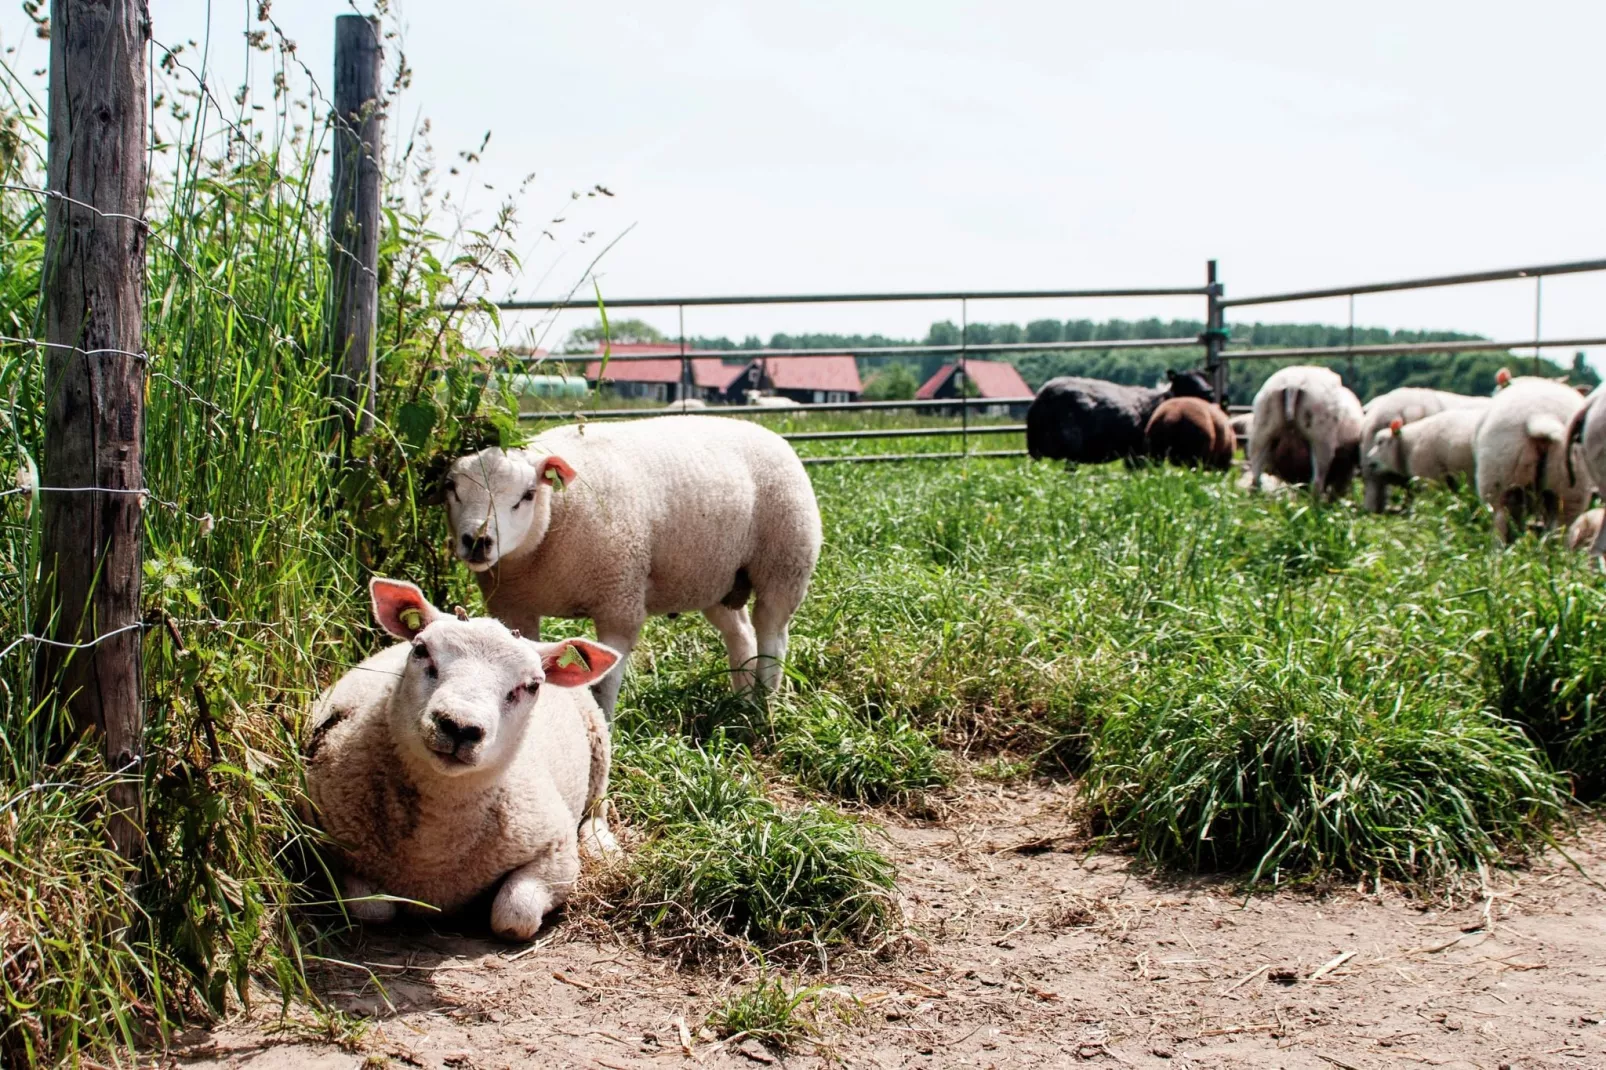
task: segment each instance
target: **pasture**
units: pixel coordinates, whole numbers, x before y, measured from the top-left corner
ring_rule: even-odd
[[[1579,806],[1600,789],[1599,695],[1606,689],[1606,606],[1599,577],[1552,538],[1495,551],[1484,512],[1470,496],[1419,491],[1407,515],[1367,516],[1353,500],[1314,510],[1302,497],[1248,496],[1227,475],[1109,466],[1078,470],[1016,461],[812,467],[828,534],[820,570],[793,632],[791,688],[763,710],[728,694],[719,638],[699,619],[651,621],[620,705],[614,794],[630,859],[618,870],[589,874],[584,897],[529,951],[489,943],[474,922],[358,936],[323,914],[310,991],[341,1012],[291,1016],[383,1058],[471,1056],[487,1065],[523,1065],[557,1045],[579,1064],[681,1049],[718,1047],[722,1059],[753,1038],[823,1058],[909,1060],[956,1043],[983,1061],[1068,1050],[1160,1065],[1173,1052],[1215,1066],[1289,1047],[1289,1066],[1322,1065],[1311,1052],[1387,1054],[1346,1035],[1361,1020],[1388,1020],[1420,1050],[1479,1061],[1485,1044],[1459,1025],[1497,945],[1509,976],[1534,981],[1512,997],[1566,1005],[1595,937],[1560,918],[1561,906],[1598,912],[1602,897],[1546,845],[1558,840],[1593,871],[1600,838]],[[1573,1043],[1561,1025],[1535,1019],[1504,1051]],[[1455,954],[1426,953],[1426,930],[1447,932]],[[1548,974],[1529,974],[1545,956],[1515,933],[1557,948]],[[226,1052],[257,1034],[237,1026],[216,1039]]]

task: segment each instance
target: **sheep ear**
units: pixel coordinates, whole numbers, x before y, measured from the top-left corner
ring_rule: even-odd
[[[370,590],[375,618],[389,634],[402,639],[413,639],[431,623],[443,615],[425,597],[418,587],[410,583],[379,577],[371,579]]]
[[[1401,432],[1403,426],[1403,422],[1400,418],[1396,417],[1389,423],[1389,429],[1394,435],[1398,436]]]
[[[570,639],[554,643],[540,645],[545,682],[563,687],[578,687],[590,684],[607,674],[619,661],[620,655],[609,647],[583,639]]]
[[[557,455],[550,455],[543,461],[539,471],[538,480],[551,482],[556,489],[563,490],[576,478],[576,472],[567,462]]]

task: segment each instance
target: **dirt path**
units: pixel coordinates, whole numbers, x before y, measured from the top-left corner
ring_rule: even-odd
[[[845,966],[825,980],[819,1049],[781,1059],[789,1067],[1094,1066],[1356,1070],[1403,1066],[1528,1070],[1606,1066],[1606,893],[1555,855],[1519,874],[1501,874],[1462,909],[1427,908],[1393,892],[1282,893],[1245,902],[1226,881],[1147,879],[1120,855],[1085,855],[1067,819],[1070,788],[1036,786],[964,795],[940,827],[882,815],[917,947],[890,962]],[[573,917],[528,949],[434,934],[385,935],[348,952],[386,980],[383,996],[360,970],[330,966],[320,982],[330,998],[345,1009],[376,1015],[375,1026],[346,1049],[243,1021],[196,1039],[181,1062],[198,1067],[290,1068],[408,1065],[428,1068],[754,1066],[773,1056],[749,1041],[735,1050],[698,1033],[705,1014],[740,978],[674,968]],[[1592,823],[1571,849],[1589,873],[1606,873],[1606,827]]]

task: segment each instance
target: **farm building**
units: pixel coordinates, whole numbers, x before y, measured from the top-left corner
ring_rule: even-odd
[[[850,402],[860,400],[863,388],[855,358],[847,354],[813,357],[762,357],[751,361],[723,390],[722,399],[731,403],[742,403],[746,391],[753,390],[772,393],[805,404]]]
[[[707,357],[684,358],[690,365],[691,382],[688,387],[683,381],[684,368],[679,345],[671,343],[616,343],[611,346],[611,357],[648,357],[662,355],[664,359],[630,360],[610,360],[604,372],[601,360],[590,360],[585,371],[585,379],[595,387],[605,381],[619,398],[641,398],[665,402],[691,397],[707,401],[723,400],[727,387],[746,370],[740,366],[724,364],[719,358]]]
[[[1013,365],[1004,362],[971,360],[966,362],[965,372],[971,383],[970,396],[985,399],[1025,399],[1012,402],[988,405],[981,408],[982,414],[992,416],[1023,416],[1033,392]],[[917,390],[916,398],[923,401],[961,397],[959,369],[956,364],[945,364]]]

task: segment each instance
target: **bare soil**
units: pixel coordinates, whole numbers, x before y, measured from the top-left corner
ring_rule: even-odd
[[[899,875],[911,937],[907,948],[886,959],[848,958],[806,981],[829,986],[814,1004],[818,1036],[791,1053],[771,1052],[750,1039],[722,1043],[701,1027],[710,1008],[755,973],[679,968],[581,915],[559,919],[536,944],[519,949],[471,936],[420,931],[372,934],[317,979],[327,1000],[373,1021],[361,1036],[330,1040],[300,1011],[288,1023],[263,1010],[189,1039],[175,1055],[180,1066],[271,1070],[393,1065],[433,1068],[744,1066],[818,1067],[1091,1066],[1353,1070],[1408,1066],[1526,1070],[1606,1066],[1606,890],[1555,851],[1519,872],[1492,874],[1454,901],[1419,901],[1396,889],[1287,890],[1247,897],[1232,880],[1156,877],[1125,856],[1093,853],[1070,820],[1072,788],[1045,784],[956,791],[940,823],[877,812]],[[1590,820],[1566,851],[1587,874],[1606,873],[1606,826]]]

